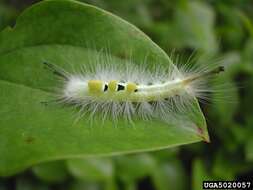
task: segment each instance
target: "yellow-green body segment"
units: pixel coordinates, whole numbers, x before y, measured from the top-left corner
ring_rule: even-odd
[[[161,84],[147,85],[139,85],[135,83],[131,82],[122,83],[116,80],[114,80],[107,82],[100,80],[89,80],[88,83],[88,91],[89,95],[101,100],[105,100],[126,101],[135,102],[152,101],[156,101],[173,96],[174,96],[179,93],[185,88],[186,84],[181,80],[175,80],[166,82]]]

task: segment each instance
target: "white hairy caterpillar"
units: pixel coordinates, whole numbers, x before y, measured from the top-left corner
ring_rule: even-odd
[[[64,104],[77,106],[80,110],[79,118],[88,115],[90,119],[97,115],[101,116],[102,120],[108,119],[116,121],[120,118],[125,119],[131,123],[135,118],[146,120],[153,119],[158,119],[167,122],[173,122],[180,115],[182,119],[186,110],[189,111],[193,101],[196,97],[200,99],[206,99],[208,94],[211,90],[207,84],[208,79],[225,70],[223,66],[201,67],[189,67],[189,63],[186,63],[185,66],[177,68],[176,66],[170,64],[169,66],[158,66],[154,65],[154,68],[150,69],[147,63],[137,65],[130,61],[128,63],[119,65],[111,63],[111,59],[100,59],[94,64],[85,64],[79,73],[71,73],[67,72],[57,65],[45,62],[46,67],[51,69],[54,73],[62,79],[63,84],[57,95],[57,101]]]

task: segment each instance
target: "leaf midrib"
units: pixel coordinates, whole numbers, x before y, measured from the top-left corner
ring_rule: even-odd
[[[26,88],[38,91],[45,93],[49,95],[52,95],[53,93],[54,92],[47,91],[39,88],[35,88],[27,85],[25,85],[21,83],[16,83],[12,81],[6,80],[4,80],[0,79],[0,82],[5,83],[9,85],[18,86],[25,88]]]

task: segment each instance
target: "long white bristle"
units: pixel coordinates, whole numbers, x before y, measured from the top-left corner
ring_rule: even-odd
[[[61,103],[74,105],[80,108],[78,117],[89,116],[91,119],[98,114],[102,120],[111,119],[117,121],[120,117],[131,122],[136,118],[144,120],[147,120],[155,118],[165,122],[170,122],[178,116],[183,115],[191,109],[193,103],[196,97],[200,99],[207,99],[208,94],[211,90],[207,83],[209,76],[204,76],[217,67],[217,65],[200,67],[190,66],[189,61],[181,67],[177,67],[173,65],[160,65],[158,64],[151,68],[147,61],[143,64],[136,64],[131,61],[129,61],[123,64],[116,64],[110,56],[111,55],[106,55],[107,58],[100,58],[95,61],[95,63],[87,64],[80,68],[80,72],[67,72],[62,69],[57,67],[53,68],[54,72],[63,78],[64,84],[57,97],[63,101]],[[158,88],[157,86],[175,81],[183,81],[195,76],[201,76],[189,82],[180,93],[168,93],[168,97],[159,99],[158,97],[153,101],[143,101],[135,102],[128,99],[118,101],[112,96],[106,99],[101,99],[88,93],[88,82],[91,80],[100,80],[106,82],[114,80],[122,82],[132,82],[138,85],[139,88],[151,85]],[[53,66],[48,64],[51,69]],[[159,92],[156,96],[160,96]]]

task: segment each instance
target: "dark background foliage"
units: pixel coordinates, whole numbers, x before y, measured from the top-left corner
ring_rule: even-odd
[[[228,83],[237,90],[225,89],[220,96],[213,99],[224,99],[224,101],[211,101],[211,104],[201,105],[207,118],[211,143],[200,143],[149,153],[114,157],[106,161],[102,160],[97,160],[99,164],[91,164],[92,160],[75,166],[69,161],[61,161],[35,167],[15,176],[0,179],[0,189],[16,189],[20,190],[27,189],[200,189],[203,179],[224,180],[241,179],[245,180],[253,177],[253,90],[253,3],[249,0],[208,0],[204,1],[170,0],[142,0],[138,1],[132,0],[125,1],[109,0],[84,0],[84,2],[98,6],[115,14],[134,24],[146,33],[154,41],[169,54],[175,48],[180,55],[187,57],[195,50],[199,51],[217,58],[221,57],[228,70],[219,82],[223,84]],[[8,25],[15,26],[15,19],[23,9],[38,1],[34,0],[0,0],[0,30]],[[105,167],[109,165],[113,171],[113,177],[108,180]],[[90,171],[86,173],[76,172],[75,167],[79,170]],[[95,174],[90,177],[89,172]]]

